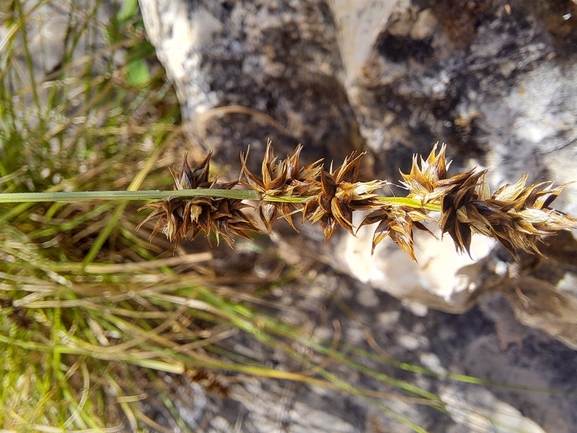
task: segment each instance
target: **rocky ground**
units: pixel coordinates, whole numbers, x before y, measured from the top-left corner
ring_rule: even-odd
[[[383,400],[384,404],[432,433],[477,432],[573,432],[577,421],[574,409],[577,405],[577,397],[573,392],[577,383],[576,353],[542,331],[522,325],[516,320],[505,296],[497,292],[488,295],[464,314],[450,314],[409,305],[325,267],[317,271],[306,286],[286,287],[276,293],[286,306],[285,315],[290,318],[304,313],[310,322],[312,336],[330,338],[334,333],[333,320],[338,320],[342,330],[341,342],[356,348],[382,351],[392,358],[419,365],[438,373],[438,377],[411,373],[387,364],[352,355],[353,359],[393,378],[408,381],[440,396],[447,405],[447,414],[426,406],[410,404],[401,399]],[[203,431],[218,432],[411,432],[410,428],[359,398],[297,383],[246,378],[232,388],[231,399],[223,400],[207,395],[198,387],[178,404],[188,412],[196,411],[196,417],[191,416],[191,426],[203,426]],[[299,371],[301,367],[271,351],[258,346],[254,341],[240,337],[228,342],[237,350],[282,369]],[[371,377],[339,367],[332,369],[356,385],[379,392],[394,393],[393,389]],[[472,375],[483,380],[481,385],[466,384],[442,378],[447,373]],[[351,310],[344,312],[337,302],[343,302]],[[375,339],[369,346],[367,335]]]

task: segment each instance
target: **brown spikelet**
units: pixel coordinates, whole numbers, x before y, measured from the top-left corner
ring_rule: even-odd
[[[297,231],[291,216],[302,209],[304,205],[300,203],[265,201],[264,197],[295,197],[304,198],[317,194],[320,188],[318,180],[321,170],[321,160],[304,167],[300,167],[300,154],[302,150],[302,145],[297,146],[293,154],[284,160],[278,161],[274,154],[272,145],[269,140],[263,160],[260,179],[247,169],[248,153],[241,156],[242,174],[245,180],[244,185],[260,193],[262,198],[257,207],[259,215],[269,233],[272,231],[273,224],[279,214]]]
[[[234,242],[233,236],[240,236],[250,239],[249,232],[258,232],[258,229],[242,210],[248,206],[238,199],[210,197],[195,197],[191,198],[170,198],[150,203],[140,208],[139,210],[150,208],[155,209],[136,229],[140,229],[147,221],[158,219],[151,233],[150,239],[161,231],[166,235],[169,241],[176,244],[182,239],[195,239],[201,231],[207,236],[214,234],[219,245],[221,236],[231,248]],[[180,173],[174,177],[176,190],[203,188],[212,189],[232,189],[239,182],[219,183],[215,181],[209,181],[211,151],[200,165],[193,169],[188,164],[186,157]]]
[[[435,236],[421,221],[431,219],[428,215],[418,210],[396,206],[389,206],[385,205],[367,215],[359,226],[359,230],[361,226],[378,223],[373,236],[372,245],[372,255],[376,246],[388,236],[406,253],[414,260],[416,261],[414,250],[413,231],[414,228],[425,231]]]
[[[312,223],[320,222],[323,229],[326,240],[331,236],[338,224],[354,235],[352,217],[355,210],[368,210],[380,206],[376,198],[375,190],[387,183],[383,181],[357,182],[361,158],[367,153],[362,153],[356,156],[354,152],[344,160],[342,165],[330,173],[323,169],[321,173],[321,190],[318,195],[308,200],[303,211],[303,219],[307,219]]]
[[[517,259],[519,250],[534,254],[541,254],[537,246],[542,236],[551,235],[556,231],[577,227],[577,220],[569,216],[548,207],[568,184],[554,188],[548,183],[537,184],[526,187],[527,174],[514,184],[507,184],[491,195],[484,181],[486,171],[475,173],[471,171],[460,175],[445,192],[442,201],[442,214],[439,222],[442,233],[448,233],[453,239],[458,250],[469,252],[472,233],[477,233],[496,239]]]
[[[470,256],[470,246],[472,235],[471,226],[459,219],[460,214],[459,211],[469,203],[476,201],[479,197],[479,190],[484,187],[484,176],[487,171],[483,171],[476,173],[472,170],[456,176],[450,179],[444,184],[452,186],[443,190],[441,205],[441,216],[439,223],[442,233],[449,233],[454,242],[456,247],[459,252],[467,252]]]
[[[403,179],[403,183],[409,190],[409,197],[417,198],[424,204],[438,201],[439,197],[443,192],[438,188],[444,185],[442,181],[446,179],[447,172],[450,162],[447,162],[445,157],[446,145],[442,143],[440,151],[436,153],[438,144],[437,142],[426,160],[414,154],[411,170],[409,174],[405,174],[401,172]]]
[[[185,152],[183,164],[179,177],[173,175],[175,182],[175,186],[177,190],[201,188],[208,188],[210,185],[209,180],[210,162],[213,152],[209,151],[205,159],[194,169],[191,168],[188,163],[188,154]]]
[[[138,211],[149,208],[154,209],[152,213],[141,222],[136,228],[137,232],[146,222],[158,218],[149,238],[150,241],[158,232],[164,233],[169,241],[177,243],[183,237],[183,232],[184,222],[183,217],[186,204],[184,200],[179,198],[169,198],[165,200],[153,202],[139,208]]]

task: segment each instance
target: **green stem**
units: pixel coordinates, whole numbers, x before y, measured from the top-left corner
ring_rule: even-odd
[[[94,191],[72,192],[14,193],[0,193],[0,203],[39,202],[68,202],[98,200],[158,200],[179,197],[214,197],[244,200],[260,200],[260,194],[252,190],[243,190],[207,189],[199,188],[195,189],[167,191],[154,190],[132,191]],[[418,199],[403,197],[379,197],[378,201],[395,206],[402,206],[433,211],[441,211],[439,204],[422,204]],[[304,203],[311,197],[271,196],[265,195],[264,200],[270,202]]]
[[[442,207],[438,204],[431,203],[423,204],[417,199],[405,197],[379,197],[378,200],[383,203],[390,204],[394,206],[402,206],[409,207],[417,209],[422,209],[432,211],[440,212]]]
[[[4,193],[0,194],[0,203],[39,202],[67,202],[100,200],[158,200],[173,197],[211,197],[232,198],[246,200],[259,200],[259,194],[251,190],[237,190],[203,189],[198,189],[167,191],[153,190],[131,191],[99,191],[65,192],[27,193]]]

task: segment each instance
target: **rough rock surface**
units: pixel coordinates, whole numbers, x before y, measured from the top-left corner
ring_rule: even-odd
[[[399,168],[407,173],[413,153],[427,154],[435,141],[447,142],[454,170],[480,166],[490,168],[489,183],[494,188],[528,173],[530,182],[553,180],[559,183],[574,180],[577,98],[576,35],[577,5],[570,0],[532,3],[495,0],[388,0],[320,0],[194,1],[140,0],[149,36],[178,90],[192,140],[216,152],[216,159],[235,171],[238,152],[250,144],[257,156],[270,136],[279,154],[288,153],[297,142],[305,144],[306,158],[339,161],[354,148],[369,150],[372,162],[366,174],[397,181]],[[491,241],[474,239],[473,259],[456,254],[450,240],[417,239],[417,265],[391,244],[384,244],[370,257],[370,231],[360,231],[356,239],[342,233],[319,245],[320,233],[303,229],[306,236],[292,236],[283,229],[275,237],[285,255],[318,259],[364,283],[365,301],[383,315],[368,320],[394,355],[446,371],[454,368],[483,378],[538,387],[564,386],[575,378],[575,370],[564,363],[576,354],[547,335],[577,349],[576,244],[571,235],[556,237],[545,249],[550,258],[524,257],[519,264]],[[430,385],[448,402],[456,403],[445,424],[427,410],[398,409],[431,431],[510,431],[486,419],[511,416],[520,431],[572,431],[575,401],[543,394],[519,393],[508,390],[471,390],[461,385]],[[268,424],[263,421],[272,414],[262,402],[285,392],[255,383],[242,431],[326,431],[328,423],[337,431],[402,431],[402,427],[371,418],[371,410],[350,401],[345,410],[332,400],[347,416],[337,422],[320,397],[294,390],[292,402]],[[570,213],[577,211],[577,190],[572,186],[557,204]],[[423,317],[413,316],[393,300],[373,291],[373,287],[390,293]],[[313,428],[319,409],[324,415],[323,427]],[[378,317],[387,317],[387,310],[395,319],[380,326]],[[462,314],[458,317],[431,311],[427,307]],[[355,314],[371,314],[362,307]]]
[[[178,90],[192,137],[205,147],[216,150],[216,158],[235,171],[239,151],[252,144],[255,164],[267,138],[272,137],[279,154],[288,153],[296,142],[304,143],[308,158],[340,161],[343,155],[360,147],[371,152],[373,163],[366,173],[397,182],[399,168],[407,173],[414,152],[427,154],[435,141],[447,142],[454,170],[480,166],[490,168],[489,181],[493,189],[528,172],[530,182],[553,180],[559,183],[573,180],[572,166],[577,150],[574,145],[577,134],[575,111],[577,104],[575,34],[577,6],[572,0],[527,5],[519,1],[480,0],[422,1],[313,1],[185,2],[141,1],[149,35]],[[362,230],[356,240],[343,233],[320,247],[312,241],[309,250],[324,258],[336,268],[400,298],[450,312],[462,312],[469,308],[487,287],[480,283],[492,274],[507,273],[508,261],[494,259],[498,250],[492,242],[475,237],[472,260],[454,252],[450,241],[441,244],[432,239],[417,239],[417,263],[413,263],[392,245],[382,245],[370,257],[370,230]],[[574,214],[577,209],[577,189],[571,186],[557,203],[563,209]],[[282,242],[302,251],[302,237],[283,236]],[[560,281],[573,281],[570,272],[554,281],[542,280],[553,288]],[[527,320],[522,307],[514,306],[520,320]],[[532,325],[548,328],[544,321],[532,320]],[[575,347],[577,337],[564,338]],[[492,268],[485,268],[487,255]]]
[[[458,315],[435,311],[420,311],[378,290],[374,290],[348,277],[337,275],[328,268],[319,270],[307,286],[286,287],[273,293],[272,299],[287,306],[281,315],[292,322],[296,317],[309,323],[312,339],[330,341],[334,334],[333,320],[338,319],[342,330],[340,342],[351,347],[425,367],[431,374],[413,373],[384,362],[349,353],[350,358],[395,380],[405,380],[439,396],[446,405],[446,414],[425,405],[411,404],[399,398],[387,399],[388,393],[399,394],[382,381],[335,362],[330,370],[354,385],[384,395],[383,404],[431,433],[493,432],[570,433],[575,431],[577,397],[573,391],[577,386],[577,353],[541,331],[522,325],[516,320],[504,294],[494,293],[485,297],[469,311]],[[202,425],[207,432],[239,431],[252,433],[285,432],[407,433],[413,431],[393,416],[359,398],[293,382],[246,378],[232,388],[231,399],[223,401],[208,395],[197,386],[177,394],[183,397],[174,403],[187,415],[191,429]],[[302,366],[240,335],[229,341],[231,350],[289,371],[301,371]],[[471,375],[483,381],[479,385],[448,379],[446,374]],[[345,315],[342,304],[347,306]]]

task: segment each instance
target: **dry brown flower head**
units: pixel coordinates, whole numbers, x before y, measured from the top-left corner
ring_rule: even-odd
[[[376,246],[388,236],[406,253],[414,260],[416,261],[414,250],[413,229],[416,228],[427,232],[434,236],[434,234],[421,222],[432,219],[430,216],[423,212],[415,209],[398,206],[383,205],[382,207],[368,214],[359,226],[359,230],[362,226],[378,223],[373,235],[371,255],[373,254]]]
[[[410,192],[408,196],[420,200],[422,204],[433,203],[437,201],[442,193],[442,187],[446,186],[443,181],[446,180],[447,170],[450,165],[450,161],[446,162],[446,145],[442,143],[440,151],[436,153],[438,143],[436,143],[425,161],[422,156],[414,155],[413,158],[411,170],[409,174],[400,173],[403,178],[403,184],[407,187]]]
[[[338,224],[354,235],[352,217],[354,210],[368,210],[380,206],[375,190],[385,185],[386,181],[357,182],[359,172],[360,162],[366,151],[356,156],[354,152],[344,160],[342,165],[330,172],[323,169],[321,173],[321,192],[316,196],[308,200],[303,211],[303,220],[308,218],[311,223],[320,222],[323,229],[326,240],[331,236]]]
[[[153,238],[160,230],[166,235],[169,241],[176,244],[182,239],[195,239],[202,230],[207,237],[213,233],[219,244],[221,236],[231,248],[234,242],[233,236],[240,236],[250,239],[249,232],[258,232],[258,229],[242,210],[249,206],[238,199],[211,197],[171,198],[153,202],[143,206],[139,210],[150,208],[155,210],[138,226],[137,231],[149,220],[158,219],[149,238]],[[215,181],[209,181],[211,151],[201,164],[193,169],[188,164],[186,154],[181,172],[174,177],[176,190],[203,188],[212,189],[232,189],[239,182],[219,183]]]
[[[439,222],[442,232],[450,234],[458,250],[470,252],[471,233],[478,233],[496,239],[518,260],[518,249],[533,254],[541,254],[536,244],[543,236],[552,235],[557,231],[576,227],[577,220],[559,211],[548,207],[568,184],[553,188],[551,183],[541,183],[525,187],[528,175],[524,175],[516,184],[508,184],[500,188],[492,196],[485,182],[486,170],[476,173],[472,170],[461,175],[445,193],[442,202],[442,215]]]
[[[262,198],[259,203],[257,209],[261,219],[270,233],[278,214],[283,218],[297,231],[291,216],[302,209],[304,205],[300,203],[265,201],[265,197],[307,197],[317,194],[320,189],[318,178],[322,169],[322,159],[304,167],[300,167],[300,154],[303,149],[302,145],[298,145],[293,154],[280,161],[275,157],[272,145],[269,139],[262,164],[260,179],[247,168],[248,150],[246,155],[241,155],[242,173],[245,179],[244,185],[260,193]]]

